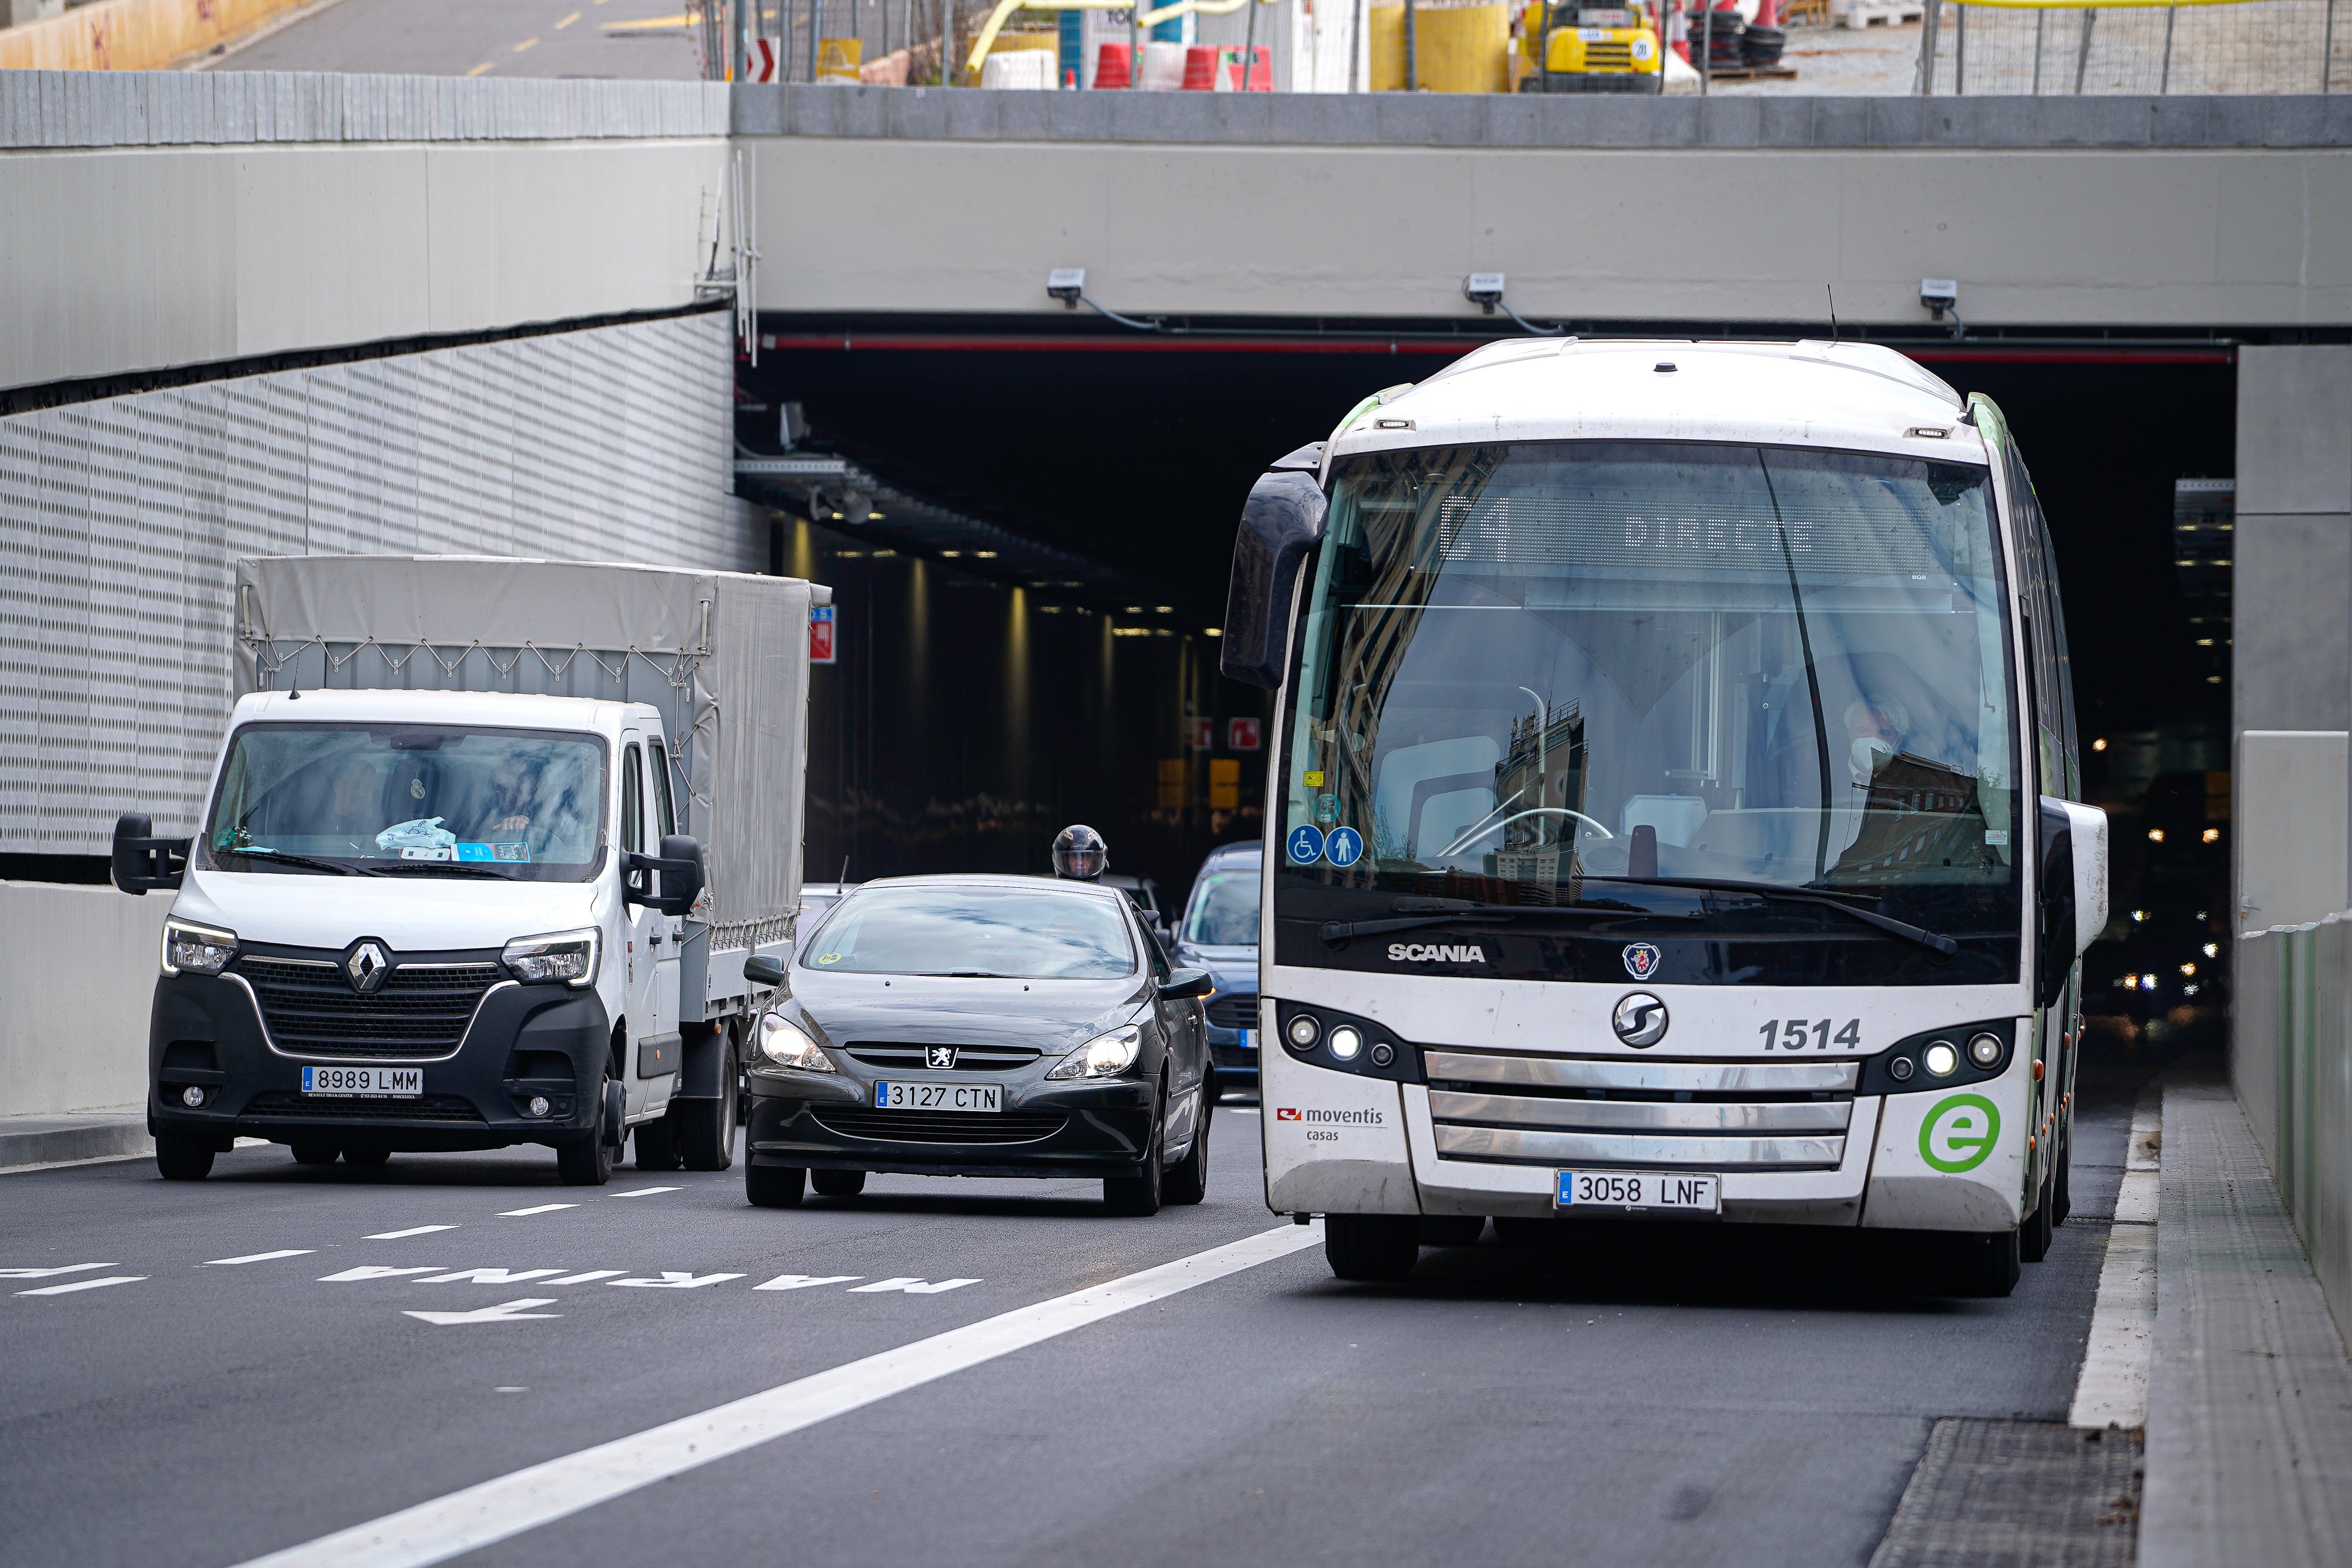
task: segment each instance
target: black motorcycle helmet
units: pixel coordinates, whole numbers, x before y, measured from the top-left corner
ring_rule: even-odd
[[[1057,877],[1091,882],[1099,881],[1108,867],[1108,850],[1104,840],[1093,828],[1083,824],[1074,824],[1063,830],[1053,843],[1053,860],[1055,871]]]

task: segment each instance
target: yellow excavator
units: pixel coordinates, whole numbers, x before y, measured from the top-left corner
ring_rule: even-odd
[[[1653,7],[1641,4],[1597,5],[1536,0],[1525,9],[1519,47],[1527,67],[1517,88],[1522,92],[1661,92],[1664,82],[1663,51]]]

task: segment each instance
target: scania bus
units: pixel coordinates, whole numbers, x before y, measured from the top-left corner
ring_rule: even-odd
[[[2005,1296],[2066,1212],[2081,950],[2106,923],[2106,819],[2081,796],[2067,655],[2050,543],[2020,452],[1999,411],[1887,348],[1853,343],[1543,340],[1489,345],[1419,384],[1381,392],[1256,482],[1239,528],[1222,659],[1226,674],[1278,693],[1263,891],[1260,1006],[1265,1186],[1273,1210],[1325,1218],[1328,1261],[1342,1279],[1401,1278],[1423,1242],[1476,1234],[1484,1220],[1675,1218],[1911,1231],[1947,1291]]]

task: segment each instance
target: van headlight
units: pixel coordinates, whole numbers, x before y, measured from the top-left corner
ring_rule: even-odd
[[[597,976],[600,947],[599,933],[594,927],[520,938],[509,942],[500,954],[503,965],[517,980],[526,983],[563,983],[578,988],[593,985]]]
[[[162,933],[161,970],[166,977],[185,973],[201,976],[215,976],[221,973],[235,951],[237,939],[234,932],[168,917]]]
[[[1140,1052],[1140,1027],[1130,1025],[1096,1036],[1045,1074],[1047,1081],[1115,1076],[1133,1065]]]
[[[818,1073],[838,1073],[837,1065],[807,1032],[777,1011],[772,1010],[762,1015],[757,1026],[758,1049],[767,1061],[784,1067]]]

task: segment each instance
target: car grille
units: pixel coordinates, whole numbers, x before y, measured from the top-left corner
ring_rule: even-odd
[[[256,1095],[242,1113],[248,1117],[296,1117],[311,1121],[409,1121],[482,1124],[485,1118],[468,1100],[454,1095],[422,1096],[415,1099],[342,1099],[304,1095],[290,1092],[272,1092]]]
[[[822,1126],[846,1136],[873,1141],[951,1145],[1010,1145],[1043,1140],[1061,1132],[1069,1119],[1065,1113],[1007,1113],[995,1115],[878,1110],[868,1107],[824,1106],[810,1113]]]
[[[1253,1029],[1258,1027],[1258,996],[1251,993],[1231,993],[1215,996],[1205,1004],[1208,1021],[1214,1027],[1228,1030]]]
[[[873,1066],[899,1070],[1005,1071],[1036,1061],[1041,1052],[1034,1048],[1013,1046],[984,1046],[955,1045],[956,1060],[952,1069],[930,1069],[924,1043],[851,1041],[845,1049],[854,1060]]]
[[[400,966],[390,971],[377,993],[363,996],[352,991],[334,963],[249,956],[237,959],[235,969],[251,985],[272,1043],[287,1054],[339,1059],[410,1059],[445,1056],[456,1051],[485,992],[501,977],[496,963]]]
[[[1860,1064],[1852,1061],[1747,1063],[1540,1058],[1429,1050],[1425,1055],[1435,1147],[1441,1157],[1517,1165],[1591,1165],[1656,1168],[1783,1170],[1836,1168],[1843,1161]]]

